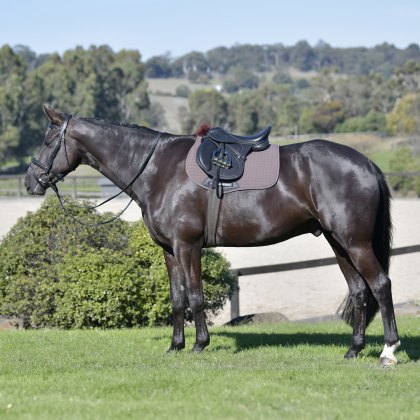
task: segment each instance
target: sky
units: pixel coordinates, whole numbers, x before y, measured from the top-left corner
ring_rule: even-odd
[[[219,46],[231,47],[236,44],[272,44],[281,43],[287,46],[295,45],[299,40],[305,40],[314,46],[320,39],[335,47],[365,46],[370,47],[386,42],[403,49],[412,43],[420,44],[420,0],[346,0],[207,0],[73,0],[68,2],[48,0],[0,0],[0,46],[7,44],[13,46],[20,44],[26,45],[38,54],[57,52],[61,54],[66,50],[79,46],[87,48],[91,45],[109,45],[115,52],[125,48],[139,50],[144,61],[155,55],[169,54],[175,58],[192,51],[204,52]]]

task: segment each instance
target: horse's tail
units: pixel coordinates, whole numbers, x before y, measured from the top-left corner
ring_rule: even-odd
[[[372,240],[372,244],[375,255],[382,267],[382,268],[387,275],[389,270],[392,247],[392,222],[390,212],[390,206],[391,196],[388,185],[382,172],[376,165],[372,163],[378,181],[380,192],[380,201],[375,224],[374,235]],[[353,325],[353,305],[349,293],[338,309],[341,318],[349,325]],[[379,309],[378,301],[374,298],[372,291],[368,287],[366,326],[372,321]]]

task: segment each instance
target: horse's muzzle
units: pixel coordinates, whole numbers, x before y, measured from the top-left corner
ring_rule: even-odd
[[[46,189],[41,184],[37,178],[35,173],[30,173],[30,172],[32,168],[30,168],[27,173],[24,182],[25,187],[28,194],[32,195],[36,195],[40,196],[45,195]]]

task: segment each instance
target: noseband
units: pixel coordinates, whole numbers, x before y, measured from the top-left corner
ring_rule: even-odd
[[[51,181],[50,174],[57,178],[57,180],[61,180],[65,177],[54,173],[52,170],[52,168],[54,161],[57,156],[62,144],[63,144],[66,149],[65,142],[65,136],[68,124],[73,115],[69,114],[66,117],[61,128],[60,134],[59,138],[54,146],[52,154],[50,155],[46,164],[43,163],[34,157],[32,159],[31,163],[37,166],[44,171],[38,176],[31,168],[31,173],[42,187],[46,189],[50,186],[52,187],[53,185]],[[67,162],[70,168],[68,156],[66,151],[65,155],[66,155]],[[56,124],[50,123],[48,127],[51,128]]]

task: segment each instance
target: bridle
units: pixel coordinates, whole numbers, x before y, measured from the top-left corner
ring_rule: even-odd
[[[51,181],[50,174],[59,181],[64,179],[64,175],[55,174],[52,170],[52,167],[55,160],[62,145],[64,145],[65,150],[65,154],[68,166],[70,167],[68,156],[65,143],[65,136],[68,124],[73,115],[69,114],[66,117],[61,128],[60,135],[54,146],[52,154],[50,155],[46,164],[43,163],[34,157],[32,158],[31,163],[37,166],[44,171],[39,175],[36,174],[31,167],[31,173],[35,178],[40,185],[45,189],[49,187],[53,187],[54,185]],[[51,122],[48,126],[48,128],[52,128],[57,125]]]
[[[49,157],[45,165],[33,156],[31,163],[37,166],[44,171],[38,176],[30,165],[30,172],[39,184],[46,190],[50,186],[55,193],[65,213],[75,221],[85,227],[95,227],[113,222],[119,218],[125,212],[132,202],[134,198],[131,198],[127,206],[114,217],[105,221],[91,224],[88,224],[78,219],[68,211],[64,204],[68,204],[74,207],[81,207],[90,210],[96,209],[112,200],[128,190],[140,176],[144,171],[153,154],[160,139],[163,133],[160,132],[155,138],[153,145],[145,160],[137,173],[130,183],[126,187],[116,194],[97,205],[93,206],[79,205],[67,202],[61,195],[56,184],[59,181],[64,181],[65,175],[56,174],[52,171],[52,167],[55,160],[62,145],[63,145],[68,167],[70,170],[70,166],[65,139],[68,124],[73,115],[68,114],[65,119],[61,128],[59,138],[54,146],[52,154]],[[51,128],[58,125],[52,122],[47,127]],[[54,182],[51,182],[54,178],[58,179]]]

